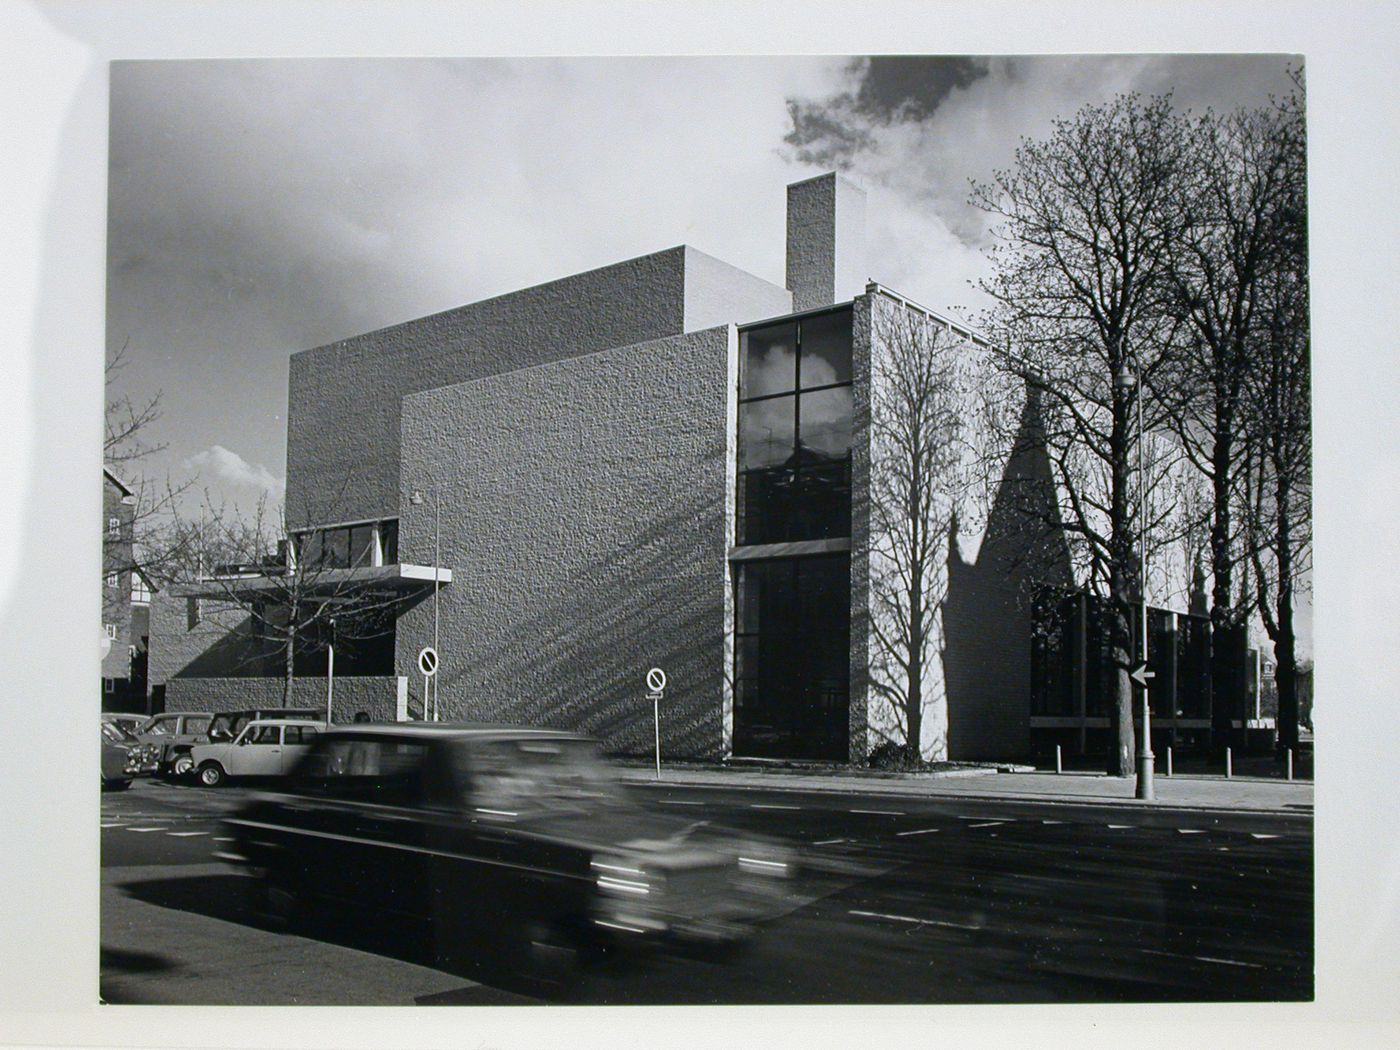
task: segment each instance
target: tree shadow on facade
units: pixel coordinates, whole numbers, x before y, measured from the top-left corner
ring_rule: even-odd
[[[952,760],[1021,759],[1030,754],[1031,649],[1034,624],[1032,609],[1036,595],[1047,589],[1072,590],[1075,584],[1070,552],[1063,530],[1054,525],[1058,502],[1049,458],[1046,451],[1038,401],[1032,393],[1025,402],[1011,451],[1002,473],[975,562],[963,558],[955,516],[949,535],[947,595],[942,606],[943,640],[942,657],[948,713],[948,755]]]

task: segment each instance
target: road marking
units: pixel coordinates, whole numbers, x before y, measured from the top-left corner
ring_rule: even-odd
[[[861,809],[852,809],[848,811],[853,814],[870,815],[883,815],[900,816],[905,815],[903,811],[869,810]]]
[[[1205,829],[1183,828],[1178,828],[1177,831],[1181,834],[1200,834],[1205,833]]]
[[[941,828],[929,828],[927,829],[911,830],[897,833],[897,837],[901,837],[941,832]]]
[[[1042,819],[1041,822],[1044,825],[1061,825],[1066,822],[1060,820]]]
[[[776,804],[751,804],[749,808],[776,810],[785,810],[798,811],[802,807]]]
[[[1001,826],[1007,822],[1005,821],[992,821],[988,822],[971,824],[968,825],[969,828],[977,828]]]
[[[1262,964],[1251,963],[1237,960],[1197,955],[1188,955],[1149,949],[1138,949],[1144,953],[1169,958],[1186,959],[1224,965],[1228,965],[1252,968],[1265,968]]]
[[[832,839],[815,842],[811,845],[820,846],[843,843],[850,840],[844,838],[836,838]]]
[[[956,923],[948,921],[920,918],[884,913],[878,913],[856,910],[852,910],[847,913],[854,916],[884,919],[920,925],[930,925],[969,930],[979,930],[981,926]]]
[[[164,826],[151,826],[149,827],[127,827],[129,831],[141,833],[163,831],[168,829]]]
[[[203,836],[209,833],[206,831],[180,831],[168,833],[173,837],[186,837]]]
[[[667,805],[690,806],[700,806],[704,804],[700,801],[686,800],[674,800],[665,799],[658,800],[658,804]]]
[[[1107,824],[1106,827],[1110,829],[1132,829],[1136,826],[1131,825],[1111,824]]]
[[[215,837],[212,841],[219,842],[232,842],[237,841],[232,837]]]
[[[1261,833],[1250,833],[1252,838],[1259,839],[1276,839],[1281,836],[1277,834]]]
[[[119,822],[115,822],[113,823],[102,823],[100,826],[105,829],[108,828],[123,827],[127,826],[123,823]]]

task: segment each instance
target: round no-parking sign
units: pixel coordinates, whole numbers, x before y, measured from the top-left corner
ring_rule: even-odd
[[[663,691],[667,683],[667,679],[664,671],[660,668],[651,668],[646,675],[646,683],[649,691],[655,693]]]
[[[424,677],[430,677],[436,674],[439,664],[439,656],[432,647],[424,647],[418,655],[418,665]]]

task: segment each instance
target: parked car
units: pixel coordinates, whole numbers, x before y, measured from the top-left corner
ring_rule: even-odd
[[[183,776],[193,771],[194,767],[190,752],[193,745],[201,739],[206,739],[213,716],[213,712],[169,712],[153,716],[142,723],[135,732],[138,739],[157,748],[156,773],[163,776]]]
[[[214,715],[204,738],[196,738],[197,743],[213,743],[231,741],[239,735],[248,723],[256,719],[293,719],[325,722],[325,712],[323,708],[258,708],[223,712]]]
[[[109,712],[103,712],[101,716],[103,722],[114,724],[130,732],[135,732],[146,720],[146,716],[140,714]]]
[[[101,724],[101,787],[105,790],[125,790],[140,771],[139,744],[117,724],[104,720]]]
[[[320,732],[326,731],[327,723],[308,720],[269,719],[249,721],[232,741],[192,745],[190,758],[198,780],[205,787],[217,787],[228,778],[275,777],[287,774]]]
[[[159,749],[155,744],[144,742],[122,722],[103,717],[102,726],[104,735],[120,746],[127,748],[134,762],[134,774],[139,775],[151,775],[158,766]]]
[[[226,823],[235,844],[217,855],[259,874],[264,906],[291,916],[330,900],[342,915],[391,916],[406,928],[426,930],[432,942],[416,946],[440,963],[467,958],[504,960],[511,973],[534,981],[603,951],[678,943],[719,945],[743,942],[759,921],[775,913],[795,861],[790,850],[770,841],[720,832],[704,820],[686,821],[638,807],[586,738],[555,731],[464,724],[412,723],[339,726],[324,734],[274,794],[259,794]]]

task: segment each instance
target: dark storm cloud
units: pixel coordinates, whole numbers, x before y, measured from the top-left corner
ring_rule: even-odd
[[[895,55],[853,59],[846,72],[856,82],[851,89],[822,99],[788,99],[788,109],[793,127],[784,138],[800,162],[825,166],[847,163],[859,152],[871,149],[876,143],[870,127],[906,121],[927,121],[953,90],[968,86],[987,73],[986,61],[970,57],[900,56]]]

